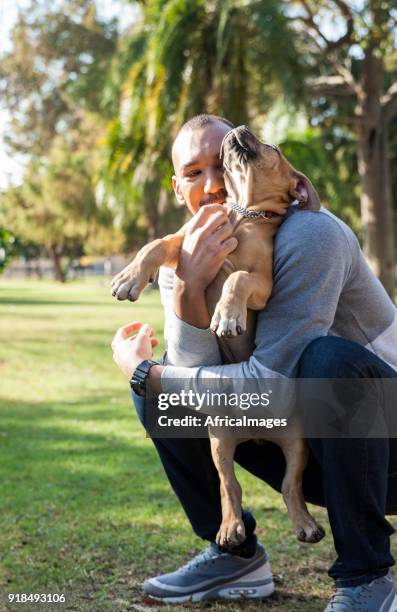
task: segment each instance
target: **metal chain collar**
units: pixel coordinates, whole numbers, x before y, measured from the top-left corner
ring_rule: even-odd
[[[278,217],[278,214],[270,211],[253,211],[245,208],[234,202],[229,202],[226,204],[236,212],[247,218],[255,219],[260,218],[270,219],[274,217]]]

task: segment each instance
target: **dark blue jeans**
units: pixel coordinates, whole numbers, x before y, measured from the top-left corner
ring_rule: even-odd
[[[394,531],[384,514],[397,514],[397,439],[322,438],[309,440],[310,454],[303,481],[303,490],[306,501],[327,508],[337,558],[328,572],[339,586],[354,586],[384,575],[394,563],[390,550],[390,536]],[[196,534],[213,542],[221,521],[221,510],[218,474],[212,461],[208,439],[173,439],[153,439],[168,478],[186,513]],[[397,378],[397,374],[386,363],[358,344],[336,337],[324,337],[313,341],[302,354],[299,364],[299,378]],[[285,469],[285,460],[280,448],[271,442],[261,445],[249,441],[237,446],[235,461],[279,492]],[[247,534],[246,547],[256,541],[254,534],[256,523],[250,512],[242,511]],[[144,401],[134,394],[134,400],[139,418],[145,423]],[[312,402],[306,398],[305,411],[318,410],[318,399]]]

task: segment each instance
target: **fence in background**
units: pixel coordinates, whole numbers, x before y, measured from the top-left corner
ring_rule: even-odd
[[[120,255],[108,257],[83,257],[73,262],[68,271],[67,279],[82,278],[92,276],[112,276],[120,271],[132,258]],[[41,258],[27,261],[22,258],[12,261],[1,277],[6,278],[54,278],[54,269],[53,262],[49,259]]]

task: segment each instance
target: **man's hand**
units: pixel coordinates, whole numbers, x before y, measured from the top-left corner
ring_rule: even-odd
[[[228,254],[237,247],[237,239],[232,237],[233,227],[228,218],[227,210],[224,206],[217,204],[210,204],[201,208],[188,224],[176,273],[179,280],[198,291],[204,291],[215,278]]]
[[[142,325],[139,321],[122,326],[117,330],[112,342],[111,347],[113,351],[113,358],[116,364],[125,376],[130,379],[137,366],[143,361],[152,358],[153,352],[153,348],[157,346],[158,342],[153,336],[154,330],[147,324]],[[137,331],[139,332],[134,335],[130,335]]]
[[[175,312],[181,319],[195,326],[204,328],[208,327],[210,320],[205,301],[205,290],[217,275],[226,258],[237,246],[237,239],[232,237],[233,227],[228,218],[226,208],[221,205],[216,204],[203,206],[189,223],[183,244],[176,273],[174,291]]]

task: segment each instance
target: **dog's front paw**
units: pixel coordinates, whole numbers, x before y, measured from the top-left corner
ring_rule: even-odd
[[[239,545],[246,539],[245,528],[244,524],[242,520],[238,518],[234,518],[229,520],[224,520],[221,525],[216,537],[216,543],[220,546],[224,548],[232,548]]]
[[[233,337],[243,333],[246,331],[247,312],[246,308],[243,308],[230,301],[226,302],[219,301],[217,305],[210,325],[212,331],[216,333],[220,337]]]
[[[140,263],[133,262],[125,268],[113,279],[111,288],[112,296],[116,297],[119,300],[123,300],[127,299],[131,301],[136,301],[139,297],[141,293],[149,282],[153,282],[156,272],[145,268],[145,266]]]

